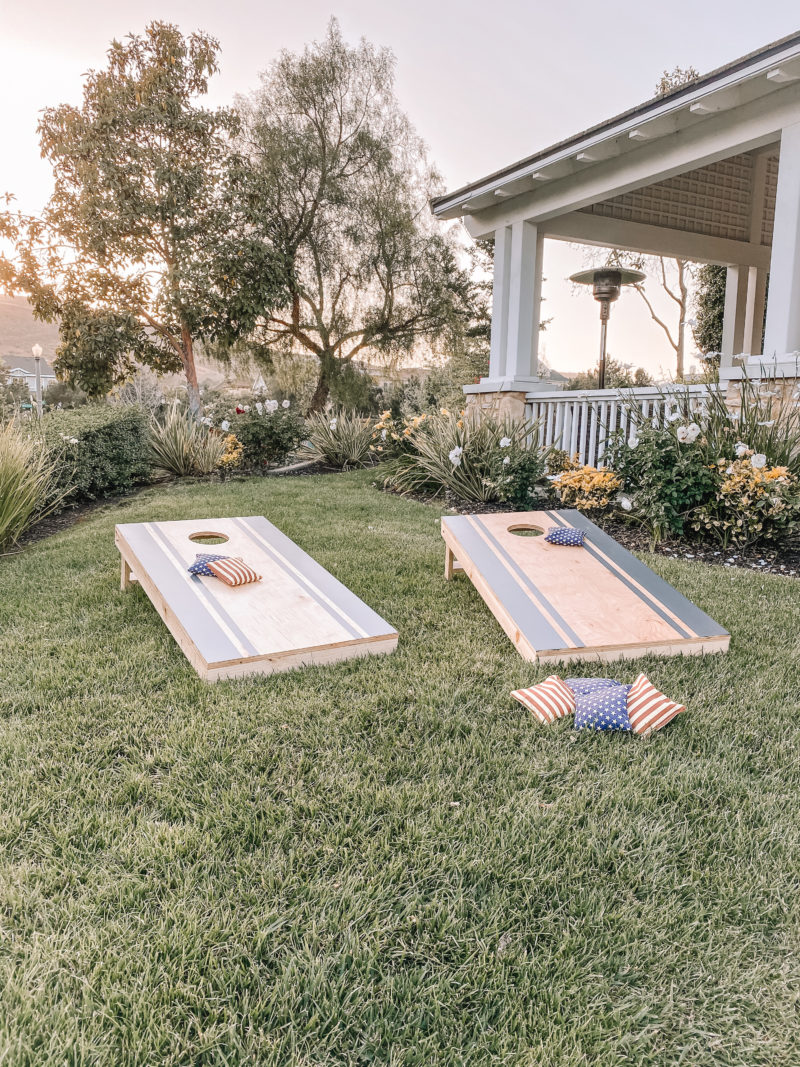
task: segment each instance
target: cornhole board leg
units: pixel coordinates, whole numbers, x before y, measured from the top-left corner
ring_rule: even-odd
[[[451,580],[455,573],[463,573],[464,569],[455,556],[451,548],[446,545],[445,550],[445,561],[444,574],[445,580]]]
[[[126,590],[132,583],[136,583],[137,579],[133,573],[129,564],[125,557],[121,553],[121,575],[120,586],[122,591]]]

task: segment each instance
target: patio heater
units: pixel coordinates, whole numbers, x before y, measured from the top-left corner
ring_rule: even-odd
[[[607,323],[610,316],[610,304],[618,299],[622,285],[636,285],[647,277],[643,272],[631,269],[601,267],[587,270],[572,275],[569,280],[578,284],[592,285],[594,298],[600,303],[600,317],[601,325],[598,388],[605,389],[606,355]]]

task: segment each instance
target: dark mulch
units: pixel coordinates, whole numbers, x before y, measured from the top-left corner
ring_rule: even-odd
[[[725,551],[714,545],[676,540],[666,541],[653,545],[647,532],[643,527],[613,518],[592,516],[592,521],[631,552],[645,552],[654,551],[669,558],[701,562],[728,567],[739,567],[788,576],[800,577],[800,541],[779,547],[742,550],[732,549]],[[449,493],[433,497],[423,494],[406,494],[419,501],[444,506],[458,514],[486,514],[506,512],[510,510],[506,503],[475,503],[463,500]],[[388,487],[387,492],[397,492]]]

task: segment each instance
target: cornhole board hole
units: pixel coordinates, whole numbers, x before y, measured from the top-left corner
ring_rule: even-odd
[[[575,509],[445,517],[441,525],[446,547],[445,578],[463,569],[521,655],[528,660],[613,660],[647,655],[695,654],[726,651],[730,642],[727,631]],[[548,544],[542,535],[552,526],[580,528],[587,533],[583,548]]]
[[[286,670],[302,665],[324,664],[370,654],[393,652],[399,636],[393,628],[263,516],[121,524],[115,527],[115,541],[121,555],[121,585],[124,590],[132,580],[138,581],[197,673],[208,681]],[[191,575],[187,569],[199,551],[240,557],[263,577],[261,582],[232,588],[217,578]],[[218,544],[209,543],[211,538],[222,539]]]

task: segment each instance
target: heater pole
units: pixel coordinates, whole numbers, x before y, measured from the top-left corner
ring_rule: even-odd
[[[600,353],[598,373],[598,389],[605,389],[606,367],[607,316],[601,316],[600,347]]]

